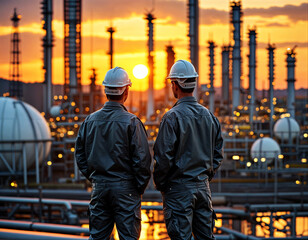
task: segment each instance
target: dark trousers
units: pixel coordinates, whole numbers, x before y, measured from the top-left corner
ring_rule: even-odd
[[[211,193],[207,179],[205,182],[191,182],[173,185],[169,186],[166,191],[162,193],[163,197],[164,215],[166,225],[168,234],[171,240],[191,240],[193,235],[195,240],[212,240],[216,238],[213,236],[214,220],[215,214],[212,207]]]
[[[94,183],[92,191],[91,200],[89,207],[89,217],[90,239],[109,240],[115,224],[117,228],[120,240],[132,240],[139,239],[141,228],[141,198],[133,184],[129,182],[121,181],[122,182],[108,183]]]

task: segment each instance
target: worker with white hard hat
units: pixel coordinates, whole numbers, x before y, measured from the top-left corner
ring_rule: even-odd
[[[154,180],[157,190],[161,191],[163,197],[164,215],[167,231],[171,240],[180,239],[198,239],[215,239],[213,233],[215,213],[212,207],[211,195],[209,183],[215,174],[220,165],[223,158],[222,154],[223,140],[221,134],[221,128],[218,119],[206,108],[198,103],[193,96],[194,87],[197,87],[197,81],[198,74],[195,70],[194,66],[189,62],[184,60],[179,60],[173,65],[167,78],[171,80],[173,94],[178,100],[171,110],[166,113],[161,122],[157,138],[154,145]]]
[[[141,196],[144,192],[150,178],[151,172],[150,173],[151,158],[145,129],[141,121],[134,115],[128,112],[123,104],[127,99],[129,88],[132,84],[127,73],[123,68],[116,67],[108,71],[103,82],[108,100],[105,104],[103,108],[89,115],[81,125],[76,142],[75,158],[80,170],[87,179],[92,182],[92,189],[91,200],[89,206],[89,217],[90,239],[110,239],[115,223],[121,240],[134,239],[139,239],[141,228]]]

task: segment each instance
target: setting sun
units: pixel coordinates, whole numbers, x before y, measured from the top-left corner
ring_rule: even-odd
[[[141,64],[136,65],[133,69],[133,73],[134,77],[138,78],[136,79],[141,79],[145,78],[148,74],[148,69],[145,65]]]

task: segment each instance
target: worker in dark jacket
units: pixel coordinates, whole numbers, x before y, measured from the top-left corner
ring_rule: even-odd
[[[216,117],[206,108],[199,104],[193,96],[193,91],[196,86],[196,79],[198,76],[193,65],[189,62],[184,60],[179,60],[172,66],[168,78],[171,79],[173,93],[175,98],[179,99],[170,111],[165,114],[162,120],[154,147],[154,180],[157,190],[162,191],[165,221],[169,237],[174,240],[192,239],[192,235],[197,240],[214,239],[213,231],[215,214],[212,207],[211,194],[209,186],[209,182],[213,177],[220,165],[222,160],[222,154],[223,140],[221,136],[221,131],[220,124]]]
[[[76,142],[75,158],[79,168],[82,173],[88,180],[92,182],[92,192],[89,210],[90,239],[110,239],[111,234],[115,223],[121,240],[139,239],[141,228],[141,196],[144,192],[150,178],[151,173],[150,171],[151,159],[146,132],[142,123],[136,116],[128,112],[123,105],[127,98],[129,89],[131,82],[125,70],[121,68],[117,67],[108,71],[103,82],[105,88],[105,92],[109,101],[105,103],[104,107],[88,116],[83,123],[80,128]]]

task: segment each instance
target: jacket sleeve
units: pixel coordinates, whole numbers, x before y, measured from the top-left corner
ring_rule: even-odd
[[[88,165],[86,155],[85,143],[86,131],[86,126],[85,122],[83,122],[79,130],[75,145],[75,159],[80,171],[88,180],[89,178],[88,169]]]
[[[151,169],[150,171],[151,163],[151,157],[149,149],[147,137],[145,129],[142,123],[138,118],[132,125],[132,131],[131,129],[132,134],[130,143],[130,147],[132,155],[132,168],[134,173],[138,191],[141,194],[143,194],[146,188],[151,176]]]
[[[154,182],[156,186],[156,189],[160,191],[164,191],[168,182],[168,174],[171,168],[173,167],[174,163],[175,145],[177,140],[176,133],[174,129],[174,125],[168,117],[164,117],[162,121],[160,127],[158,135],[154,145],[154,173],[153,171]]]
[[[213,145],[214,150],[213,159],[213,170],[214,170],[213,175],[213,177],[220,166],[222,162],[223,158],[223,140],[221,132],[221,127],[219,122],[217,118],[215,116],[214,118],[215,133],[214,138]]]

